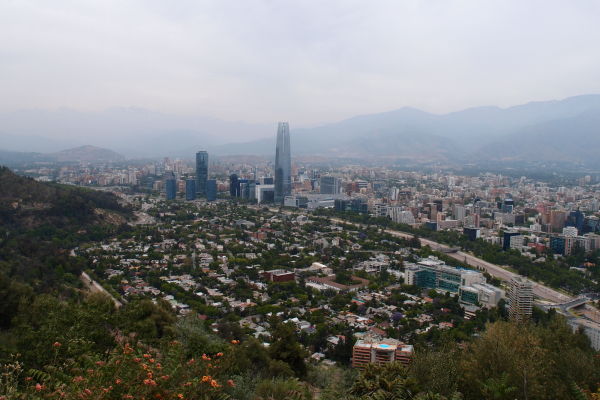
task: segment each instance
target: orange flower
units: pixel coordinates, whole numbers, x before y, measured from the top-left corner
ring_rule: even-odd
[[[184,395],[180,393],[177,395],[177,398],[182,399],[184,399]]]
[[[230,379],[227,381],[227,383],[230,387],[234,387],[235,385],[234,381]]]
[[[35,390],[39,392],[40,391],[44,389],[44,386],[38,383],[35,386]]]
[[[146,379],[142,382],[146,385],[152,386],[156,386],[157,385],[155,381],[152,379]]]
[[[58,348],[62,346],[62,344],[61,343],[57,341],[58,342],[54,342],[53,345],[53,347]]]
[[[98,361],[94,363],[97,364],[95,365],[101,366],[105,365],[105,362],[103,361]]]
[[[133,361],[137,363],[141,362],[142,359],[138,357],[134,358]]]
[[[86,388],[85,390],[84,388],[84,393],[89,396],[90,394],[91,396],[92,392],[91,390]]]
[[[82,376],[77,376],[75,377],[74,377],[72,381],[75,383],[76,383],[80,382],[86,379]]]
[[[149,354],[144,354],[143,357],[146,358],[151,358],[151,355]]]
[[[122,383],[122,380],[118,378],[115,380],[115,384],[117,384],[117,385]]]
[[[224,355],[222,354],[224,353],[220,352],[216,354],[217,357],[221,357]]]
[[[203,360],[208,361],[206,360],[210,360],[212,359],[205,354],[203,354],[202,357]]]
[[[195,363],[195,359],[193,358],[191,359],[186,363],[189,365],[193,365],[191,364]]]
[[[211,376],[203,376],[201,380],[203,383],[211,381],[212,377],[211,379]]]
[[[234,344],[238,344],[241,342],[238,340],[232,340],[231,343]]]
[[[217,381],[213,379],[210,383],[213,388],[217,388],[220,387],[220,386]]]

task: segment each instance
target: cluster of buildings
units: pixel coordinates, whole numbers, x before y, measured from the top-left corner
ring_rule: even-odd
[[[480,305],[484,307],[495,307],[503,296],[502,290],[487,283],[485,278],[481,272],[468,269],[450,267],[433,255],[425,259],[419,261],[415,264],[406,265],[405,276],[405,282],[410,285],[415,285],[424,288],[437,290],[457,295],[460,302],[469,305]]]

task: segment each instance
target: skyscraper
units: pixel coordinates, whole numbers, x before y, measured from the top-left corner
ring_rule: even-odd
[[[289,126],[287,122],[279,122],[278,126],[276,146],[275,169],[275,202],[282,203],[285,197],[291,195],[291,156],[290,145]]]
[[[190,201],[191,200],[195,200],[196,198],[196,181],[193,179],[188,179],[185,181],[186,185],[186,200]]]
[[[208,177],[208,153],[205,151],[198,151],[196,154],[196,190],[200,196],[204,196],[206,192],[206,184]]]
[[[207,201],[215,201],[217,197],[217,181],[214,179],[210,179],[206,181],[206,190],[205,188],[206,197]]]
[[[172,172],[168,172],[165,176],[165,183],[166,199],[169,200],[173,200],[176,198],[177,190],[177,185],[175,176]]]
[[[509,298],[510,302],[509,315],[512,320],[521,321],[529,319],[532,315],[533,297],[533,290],[532,283],[525,278],[518,276],[512,278],[510,284]]]
[[[235,197],[239,197],[240,195],[240,185],[237,174],[231,174],[230,177],[230,197],[234,198]]]

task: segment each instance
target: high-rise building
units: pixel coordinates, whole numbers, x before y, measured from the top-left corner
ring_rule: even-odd
[[[169,200],[173,200],[176,198],[177,190],[177,182],[175,177],[173,173],[171,172],[165,175],[165,183],[166,199]]]
[[[230,177],[230,182],[229,189],[231,198],[232,197],[240,197],[240,185],[239,180],[237,174],[231,174]]]
[[[208,153],[205,151],[198,151],[196,154],[196,188],[197,192],[200,196],[204,196],[206,193],[206,185],[208,178]]]
[[[289,126],[287,122],[279,122],[278,127],[276,144],[275,171],[275,202],[282,203],[285,197],[291,195],[291,154],[290,145]]]
[[[186,200],[190,201],[196,199],[196,181],[193,179],[187,179],[185,184]]]
[[[520,235],[521,234],[517,231],[505,231],[503,237],[503,250],[509,250],[511,247],[511,242],[512,238]]]
[[[509,315],[511,319],[518,321],[523,321],[528,319],[532,316],[533,298],[533,287],[531,282],[523,277],[517,276],[512,278],[510,283],[509,298],[510,302]]]
[[[341,191],[341,184],[340,179],[332,176],[322,176],[320,179],[320,194],[339,194]]]
[[[205,192],[207,201],[215,201],[217,197],[217,183],[215,179],[210,179],[206,181],[206,185]]]

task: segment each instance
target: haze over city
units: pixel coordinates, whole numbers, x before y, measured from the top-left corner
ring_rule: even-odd
[[[512,106],[533,101],[555,100],[582,94],[600,93],[600,54],[596,49],[600,34],[600,5],[595,1],[568,1],[434,1],[428,2],[364,1],[243,1],[205,2],[119,1],[1,2],[0,7],[0,55],[0,109],[3,114],[21,110],[60,110],[64,108],[86,112],[99,112],[116,107],[147,109],[157,113],[214,118],[230,122],[241,121],[271,126],[280,119],[292,121],[295,128],[316,126],[355,116],[393,110],[408,106],[435,113],[445,113],[475,106]],[[246,139],[270,136],[273,130],[248,131]],[[231,140],[243,139],[231,133]]]
[[[162,399],[167,400],[600,400],[600,28],[600,2],[588,0],[374,0],[0,0],[0,400]]]

